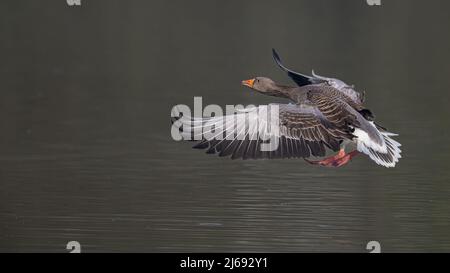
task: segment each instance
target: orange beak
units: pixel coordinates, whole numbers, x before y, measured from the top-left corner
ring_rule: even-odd
[[[253,88],[254,83],[255,79],[248,79],[250,80],[246,80],[242,81],[242,85],[249,86],[247,87]]]

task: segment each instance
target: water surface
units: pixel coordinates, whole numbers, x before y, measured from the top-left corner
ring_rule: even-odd
[[[365,252],[367,241],[378,240],[385,252],[450,251],[450,173],[449,116],[450,52],[448,3],[443,1],[382,1],[382,7],[370,7],[363,1],[289,1],[266,3],[253,1],[82,1],[82,7],[68,7],[64,1],[7,1],[1,3],[0,88],[0,251],[29,252],[64,252],[67,241],[78,240],[85,252],[263,251],[282,252]],[[203,104],[263,104],[280,100],[253,93],[240,86],[240,81],[256,75],[267,76],[286,84],[290,81],[272,62],[270,49],[276,47],[288,65],[306,73],[313,69],[320,74],[341,78],[367,92],[367,102],[381,124],[400,134],[404,157],[395,170],[379,167],[365,157],[358,157],[345,168],[331,169],[310,166],[302,160],[237,161],[211,156],[190,148],[191,144],[174,142],[170,136],[170,109],[178,103],[193,105],[193,96],[203,96]]]

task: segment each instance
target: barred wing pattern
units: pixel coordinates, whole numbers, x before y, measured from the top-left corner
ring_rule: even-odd
[[[228,115],[221,117],[191,119],[190,117],[183,117],[176,121],[184,139],[200,140],[193,148],[206,149],[207,153],[216,154],[220,156],[229,156],[233,159],[286,158],[307,158],[311,156],[325,156],[327,147],[334,151],[339,150],[341,142],[346,139],[350,139],[354,136],[347,130],[330,121],[317,107],[305,105],[285,104],[270,104],[278,107],[278,118],[272,117],[268,119],[258,114],[268,106],[261,106],[241,111],[232,115]],[[261,147],[274,139],[277,145],[268,151]],[[266,108],[265,112],[271,113]],[[274,120],[278,121],[275,125]]]

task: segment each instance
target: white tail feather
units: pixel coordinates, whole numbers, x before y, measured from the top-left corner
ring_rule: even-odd
[[[395,167],[397,163],[401,157],[401,148],[400,150],[401,145],[400,143],[391,138],[391,136],[397,136],[397,134],[392,133],[383,131],[379,131],[382,136],[386,147],[386,152],[381,152],[374,149],[364,141],[357,140],[357,150],[366,154],[374,161],[379,165],[384,166],[389,168],[391,167]]]

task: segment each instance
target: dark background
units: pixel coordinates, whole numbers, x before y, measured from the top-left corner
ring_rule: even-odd
[[[82,0],[81,7],[68,6],[65,0],[43,1],[11,1],[0,1],[0,251],[27,252],[41,251],[64,252],[67,241],[78,240],[84,252],[247,251],[299,252],[311,251],[366,252],[367,241],[378,240],[384,252],[450,251],[450,184],[449,107],[450,39],[448,34],[450,1],[383,1],[380,7],[368,7],[365,0],[263,1],[120,1]],[[260,75],[288,84],[289,80],[275,65],[271,56],[272,46],[278,50],[288,66],[308,74],[313,69],[320,74],[339,78],[366,92],[368,107],[374,111],[380,123],[399,135],[404,157],[395,169],[381,168],[364,156],[355,158],[348,166],[338,169],[317,168],[306,164],[303,160],[237,161],[206,155],[190,148],[190,144],[173,142],[170,135],[170,110],[176,104],[193,105],[193,96],[203,96],[203,104],[263,104],[279,100],[257,94],[240,86],[241,80]]]

